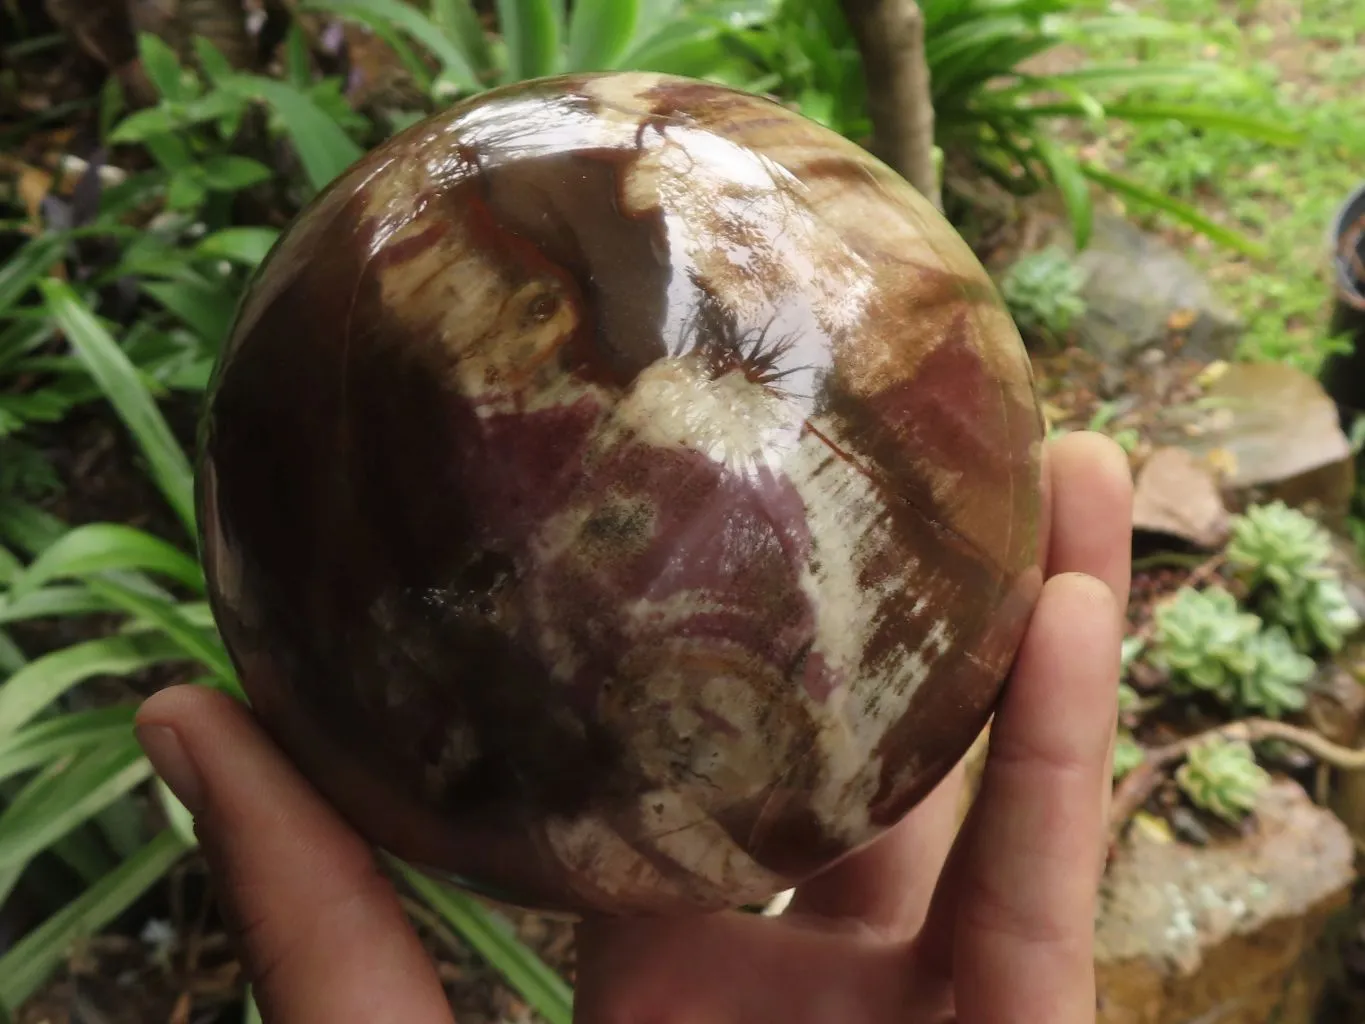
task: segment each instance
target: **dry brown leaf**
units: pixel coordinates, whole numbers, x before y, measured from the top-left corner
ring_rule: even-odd
[[[1198,311],[1190,309],[1179,309],[1172,312],[1167,319],[1167,328],[1174,332],[1182,332],[1188,330],[1198,319]]]

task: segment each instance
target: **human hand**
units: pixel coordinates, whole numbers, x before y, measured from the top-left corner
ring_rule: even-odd
[[[1126,457],[1111,441],[1082,432],[1048,445],[1046,583],[992,727],[990,748],[977,799],[959,831],[956,811],[964,780],[961,765],[887,836],[799,889],[785,915],[770,918],[735,912],[685,918],[586,922],[578,928],[576,1018],[581,1024],[875,1024],[912,1021],[916,1024],[1080,1024],[1095,1020],[1093,929],[1095,898],[1105,856],[1120,643],[1130,575],[1131,485]],[[294,770],[241,704],[199,687],[175,687],[155,695],[138,712],[139,737],[158,771],[191,811],[267,1024],[450,1024],[451,1014],[433,966],[367,846]]]

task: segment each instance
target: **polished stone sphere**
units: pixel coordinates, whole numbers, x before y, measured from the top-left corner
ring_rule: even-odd
[[[919,193],[853,143],[767,99],[710,84],[640,72],[543,79],[485,93],[411,127],[361,159],[296,218],[251,282],[211,383],[198,484],[203,551],[215,616],[257,714],[310,781],[372,842],[417,866],[499,900],[552,912],[626,914],[704,911],[756,902],[815,874],[892,827],[961,757],[990,715],[1039,593],[1041,416],[1026,351],[988,276],[963,240]]]

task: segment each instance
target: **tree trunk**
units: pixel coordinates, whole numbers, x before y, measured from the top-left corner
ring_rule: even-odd
[[[862,56],[876,154],[911,183],[938,208],[942,208],[938,173],[934,158],[934,122],[929,71],[926,59],[923,16],[915,0],[840,0]]]

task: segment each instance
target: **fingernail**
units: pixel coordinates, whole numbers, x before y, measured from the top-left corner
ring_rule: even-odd
[[[157,773],[191,814],[197,816],[202,808],[203,798],[203,785],[199,772],[174,730],[166,726],[138,726],[135,731],[139,743]]]

